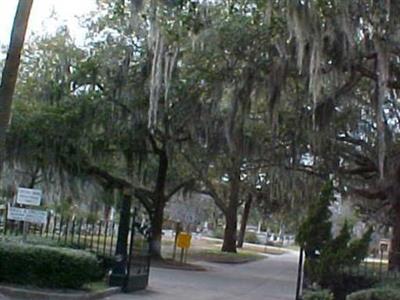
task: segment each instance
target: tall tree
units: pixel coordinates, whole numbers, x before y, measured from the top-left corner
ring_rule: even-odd
[[[277,104],[281,90],[279,86],[284,86],[290,58],[286,53],[285,43],[281,43],[286,37],[281,17],[274,14],[273,21],[267,22],[263,3],[255,2],[238,1],[238,6],[221,3],[205,8],[199,5],[198,12],[191,19],[193,42],[193,50],[184,54],[187,76],[194,85],[189,89],[193,91],[192,99],[197,99],[199,106],[195,121],[191,125],[192,149],[186,149],[185,155],[201,181],[205,192],[212,196],[216,204],[225,216],[225,230],[222,251],[236,252],[238,208],[245,197],[244,182],[249,175],[249,168],[256,170],[256,162],[266,165],[274,155],[277,149],[287,147],[282,143],[274,143],[274,137],[279,135],[276,129],[278,123]]]
[[[397,94],[399,87],[399,54],[397,46],[399,20],[396,16],[400,11],[400,5],[394,1],[311,1],[288,2],[288,24],[296,45],[299,69],[305,76],[309,89],[311,124],[307,143],[309,149],[304,151],[312,161],[310,166],[315,172],[338,177],[347,189],[355,191],[351,198],[358,196],[379,201],[362,201],[364,211],[374,211],[371,207],[385,209],[390,212],[390,219],[387,223],[393,226],[392,247],[390,254],[390,267],[399,269],[400,265],[400,232],[398,172],[398,133],[399,115]]]
[[[1,173],[2,167],[5,160],[6,148],[6,134],[10,120],[11,112],[11,107],[21,58],[21,54],[23,46],[28,25],[29,18],[33,2],[33,0],[20,0],[18,4],[13,24],[9,46],[2,74],[0,86],[0,175]]]

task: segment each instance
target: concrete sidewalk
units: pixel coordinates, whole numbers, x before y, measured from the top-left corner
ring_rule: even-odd
[[[269,255],[266,259],[246,264],[236,265],[201,263],[210,271],[188,271],[153,268],[151,273],[150,284],[148,290],[131,294],[119,294],[106,298],[112,300],[126,300],[130,299],[151,300],[221,300],[225,299],[240,300],[244,299],[259,300],[293,300],[295,297],[297,262],[298,257],[296,253],[290,251],[282,255],[273,256]]]

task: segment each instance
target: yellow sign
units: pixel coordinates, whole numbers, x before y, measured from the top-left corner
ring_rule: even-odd
[[[191,239],[192,237],[189,233],[185,232],[180,232],[178,235],[177,241],[177,245],[178,247],[186,249],[190,247],[191,243]]]

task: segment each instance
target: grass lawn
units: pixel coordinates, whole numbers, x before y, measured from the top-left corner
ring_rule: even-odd
[[[90,292],[100,292],[106,290],[111,287],[103,280],[101,281],[93,282],[86,284],[83,286],[83,290]]]
[[[219,250],[213,249],[204,249],[195,251],[191,254],[190,258],[196,260],[201,260],[213,262],[224,263],[244,263],[258,260],[266,258],[265,256],[253,251],[238,250],[238,253],[232,253],[222,252],[218,249]]]
[[[369,260],[365,261],[360,264],[360,268],[367,268],[368,270],[375,271],[381,271],[385,272],[388,271],[388,265],[387,261],[382,261],[382,263],[378,261],[367,261]]]
[[[218,240],[211,240],[199,238],[192,238],[192,245],[188,252],[188,256],[187,260],[189,263],[195,261],[203,261],[227,263],[243,263],[257,260],[265,258],[265,254],[269,252],[269,247],[266,248],[267,252],[264,251],[264,247],[251,247],[247,246],[243,249],[238,249],[238,253],[231,253],[221,252],[222,241]],[[164,238],[162,244],[163,257],[166,259],[171,259],[173,254],[173,239],[168,239]],[[283,251],[271,249],[271,254],[282,254]],[[176,260],[179,260],[181,249],[178,248],[176,254]]]
[[[287,251],[283,248],[271,246],[255,245],[249,244],[245,244],[244,247],[245,250],[254,252],[267,254],[274,255],[280,255],[285,253]]]

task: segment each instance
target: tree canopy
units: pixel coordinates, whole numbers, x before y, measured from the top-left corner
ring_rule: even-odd
[[[101,194],[116,191],[142,202],[151,217],[155,242],[152,249],[159,254],[164,210],[168,201],[181,190],[210,195],[226,220],[223,251],[236,252],[237,213],[248,197],[253,197],[256,207],[266,214],[274,214],[286,219],[294,211],[303,211],[318,192],[321,183],[333,177],[343,195],[357,200],[359,211],[371,213],[371,206],[395,211],[387,224],[398,228],[396,244],[400,250],[400,213],[398,152],[399,116],[397,92],[399,85],[398,15],[400,5],[393,1],[263,1],[253,0],[221,1],[119,1],[100,0],[95,14],[83,22],[87,30],[86,45],[76,46],[66,27],[60,28],[54,36],[37,37],[27,44],[18,83],[7,147],[7,171],[19,168],[32,175],[30,183],[35,186],[38,177],[50,187],[55,184],[65,187],[55,192],[66,197],[83,193],[83,183],[93,185]],[[364,198],[383,200],[367,203]],[[297,224],[302,214],[296,214]]]

